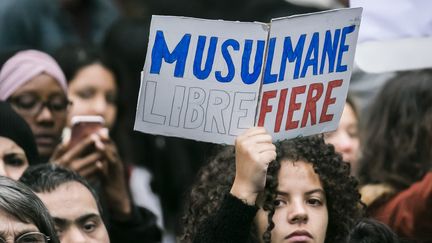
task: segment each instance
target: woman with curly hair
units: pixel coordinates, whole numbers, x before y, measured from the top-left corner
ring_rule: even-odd
[[[345,242],[351,228],[362,214],[356,180],[350,176],[350,165],[342,160],[342,156],[336,153],[333,146],[325,144],[322,136],[314,136],[292,139],[272,144],[272,137],[262,128],[255,126],[236,138],[235,148],[231,146],[226,147],[199,172],[198,179],[192,191],[184,218],[184,230],[180,242],[230,243],[255,242],[273,243],[278,242],[305,242],[330,243]]]
[[[368,211],[371,216],[387,224],[401,237],[418,242],[431,242],[432,236],[432,153],[432,69],[424,69],[399,73],[396,77],[388,81],[376,98],[370,110],[369,116],[365,124],[362,157],[360,161],[360,181],[365,185],[361,188],[362,200],[369,206]]]

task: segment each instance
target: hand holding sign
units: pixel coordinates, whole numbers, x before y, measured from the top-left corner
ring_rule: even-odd
[[[239,198],[245,200],[249,205],[254,205],[257,195],[263,190],[264,190],[268,165],[272,161],[276,159],[276,147],[272,142],[272,138],[263,127],[254,127],[249,129],[244,133],[238,136],[235,143],[236,173],[235,179],[230,193]]]

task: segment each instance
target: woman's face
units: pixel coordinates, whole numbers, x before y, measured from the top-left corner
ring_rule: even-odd
[[[0,238],[1,238],[6,242],[17,242],[16,239],[17,239],[23,235],[30,232],[39,232],[38,228],[33,224],[29,223],[25,223],[18,220],[18,219],[2,210],[0,210]],[[32,241],[30,242],[34,242],[36,241]]]
[[[72,117],[76,115],[101,115],[105,120],[106,126],[111,129],[115,122],[117,113],[117,107],[116,103],[117,99],[117,87],[113,73],[101,65],[99,64],[92,64],[81,69],[70,82],[69,87],[69,97],[73,103],[68,115],[68,121],[70,122]]]
[[[311,163],[307,163],[303,161],[298,161],[294,163],[287,160],[282,161],[280,170],[278,174],[278,179],[277,196],[274,202],[275,208],[275,212],[272,219],[275,225],[271,233],[271,243],[292,243],[296,242],[309,243],[323,243],[325,240],[328,221],[328,213],[325,193],[319,177],[314,171]],[[255,219],[258,227],[258,234],[261,239],[268,226],[268,212],[260,208]]]
[[[53,153],[61,138],[62,131],[66,124],[68,102],[67,97],[60,85],[54,78],[49,75],[43,73],[35,77],[25,84],[16,90],[8,100],[16,112],[23,117],[30,126],[35,138],[39,154],[44,159],[49,158]]]
[[[346,104],[343,111],[340,121],[339,125],[336,131],[327,133],[324,135],[326,143],[334,144],[336,152],[342,153],[343,160],[349,162],[351,165],[352,174],[356,174],[357,168],[357,162],[359,153],[360,143],[358,132],[358,122],[357,117],[354,111],[350,105]]]
[[[8,177],[15,180],[18,180],[29,165],[27,158],[23,149],[10,139],[5,137],[0,137],[0,175]]]

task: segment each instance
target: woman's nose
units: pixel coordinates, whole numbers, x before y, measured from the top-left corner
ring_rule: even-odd
[[[288,216],[288,221],[292,224],[302,224],[307,223],[308,219],[308,216],[307,211],[304,204],[301,202],[293,202],[291,205],[291,209]]]
[[[103,115],[106,112],[108,105],[106,100],[105,97],[98,96],[94,101],[93,106],[94,111],[99,115]]]

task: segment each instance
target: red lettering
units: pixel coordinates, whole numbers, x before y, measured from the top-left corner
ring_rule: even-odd
[[[333,89],[342,85],[343,81],[344,80],[333,80],[328,83],[328,85],[326,93],[322,111],[320,118],[320,123],[331,121],[333,118],[333,114],[327,114],[328,106],[335,103],[336,102],[336,98],[332,97],[331,96]]]
[[[310,114],[311,120],[311,125],[315,125],[316,123],[316,104],[317,102],[320,98],[323,92],[323,84],[321,83],[312,83],[309,88],[305,106],[304,113],[302,118],[302,122],[301,127],[305,127],[307,123],[309,114]],[[316,91],[315,95],[314,96],[314,91]]]
[[[286,99],[288,89],[286,88],[287,89],[282,89],[281,92],[279,100],[278,107],[275,124],[274,132],[279,132],[282,120],[284,114]]]
[[[299,121],[292,121],[294,111],[299,110],[301,106],[301,103],[296,103],[296,98],[298,94],[300,94],[304,93],[306,89],[306,85],[302,85],[304,86],[293,87],[292,89],[289,106],[286,124],[285,130],[287,130],[294,129],[298,127]]]
[[[267,91],[262,94],[262,98],[261,105],[260,113],[258,122],[258,126],[264,126],[265,121],[265,117],[267,113],[272,111],[272,106],[270,105],[268,105],[268,100],[276,97],[277,93],[277,90],[273,90],[271,91]]]

